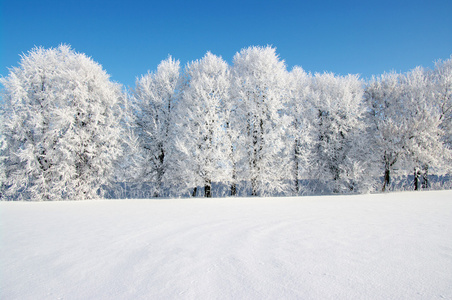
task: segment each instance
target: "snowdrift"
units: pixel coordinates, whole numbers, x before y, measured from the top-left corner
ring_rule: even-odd
[[[435,191],[351,196],[327,196],[292,198],[239,198],[156,200],[118,200],[62,202],[0,202],[0,299],[452,299],[452,191]]]

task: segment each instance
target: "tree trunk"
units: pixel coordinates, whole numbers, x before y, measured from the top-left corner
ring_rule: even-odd
[[[416,166],[414,169],[414,189],[415,191],[419,190],[420,184],[419,186],[420,181],[420,177],[421,173],[419,169]]]
[[[383,182],[382,192],[385,192],[387,187],[388,188],[389,188],[390,180],[390,170],[389,168],[385,168],[384,175],[384,184]]]
[[[204,188],[204,197],[212,198],[210,197],[212,197],[211,192],[211,180],[208,180],[205,185]]]
[[[382,190],[383,192],[388,188],[389,190],[390,178],[390,171],[392,167],[397,161],[397,154],[387,153],[385,150],[384,154],[383,159],[385,165],[384,182]]]
[[[237,192],[236,183],[236,163],[234,157],[234,151],[233,140],[230,131],[230,127],[229,122],[226,122],[226,125],[227,135],[231,143],[230,151],[230,157],[232,164],[232,182],[230,188],[230,196],[236,196]]]
[[[236,166],[234,161],[233,163],[232,178],[232,182],[230,188],[230,195],[232,196],[236,196],[237,192],[236,181]]]
[[[230,187],[230,196],[236,196],[237,192],[236,184],[234,183],[232,183]]]
[[[251,196],[257,196],[257,179],[253,177],[251,180],[252,189],[251,194]]]
[[[294,191],[295,195],[298,195],[299,193],[299,183],[298,179],[299,167],[298,155],[299,157],[298,146],[298,140],[295,140],[294,149],[294,168],[293,173],[294,171],[293,177],[294,175],[294,182],[295,186],[294,187]]]
[[[257,196],[257,183],[258,169],[257,171],[258,165],[258,148],[257,150],[258,145],[258,141],[257,130],[254,130],[253,135],[253,155],[251,165],[251,182],[252,190],[251,195],[253,196]]]
[[[236,167],[235,163],[233,163],[232,178],[232,182],[230,188],[230,195],[232,196],[236,196],[237,192],[236,181]]]
[[[196,197],[197,193],[197,187],[195,187],[193,188],[192,197]]]
[[[164,169],[163,165],[165,156],[165,151],[164,153],[163,145],[159,145],[159,149],[160,153],[158,157],[159,166],[157,168],[157,189],[154,193],[154,197],[156,197],[156,198],[161,196],[162,186],[164,173]]]
[[[422,189],[428,189],[429,187],[428,170],[428,166],[426,163],[423,167],[422,178]]]

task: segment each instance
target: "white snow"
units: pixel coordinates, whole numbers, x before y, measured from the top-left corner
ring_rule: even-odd
[[[252,198],[82,201],[68,202],[0,202],[0,299],[452,299],[452,191],[411,192],[375,195],[286,198]]]

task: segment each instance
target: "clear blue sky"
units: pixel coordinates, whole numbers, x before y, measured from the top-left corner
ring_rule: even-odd
[[[404,72],[417,66],[432,67],[435,60],[449,58],[452,53],[452,0],[368,1],[297,1],[279,0],[185,1],[173,0],[151,1],[42,0],[38,1],[10,0],[0,0],[0,75],[7,76],[9,67],[17,66],[20,59],[19,54],[25,53],[35,46],[55,47],[62,43],[70,44],[76,51],[85,53],[103,66],[114,80],[128,86],[133,86],[136,77],[156,68],[158,64],[170,54],[184,65],[190,61],[200,58],[208,51],[221,56],[231,64],[234,53],[250,45],[273,45],[290,70],[296,64],[311,72],[329,71],[340,74],[359,73],[364,78],[394,70]]]

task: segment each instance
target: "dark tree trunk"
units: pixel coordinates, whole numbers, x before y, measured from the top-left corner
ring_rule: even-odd
[[[253,133],[253,149],[252,166],[251,170],[252,174],[251,181],[252,190],[251,195],[253,196],[257,196],[257,192],[258,186],[257,188],[258,164],[258,142],[259,142],[257,129],[256,131],[256,128]]]
[[[419,169],[416,166],[414,169],[414,190],[420,190],[420,177],[421,173]]]
[[[212,197],[211,190],[211,182],[212,181],[208,180],[205,185],[204,188],[204,197],[210,198]]]
[[[230,189],[230,195],[232,196],[236,196],[237,192],[237,188],[235,183],[232,183]]]
[[[236,196],[237,192],[236,183],[236,165],[234,157],[234,151],[233,140],[230,131],[230,127],[229,122],[226,122],[226,128],[228,137],[231,143],[230,151],[230,157],[232,164],[232,182],[230,188],[230,196]]]
[[[390,181],[390,173],[393,165],[397,162],[397,158],[398,156],[397,154],[389,153],[388,154],[385,150],[383,158],[385,164],[384,181],[383,187],[382,189],[383,193],[386,189],[389,189]]]
[[[162,185],[163,181],[164,169],[163,165],[164,163],[165,153],[162,145],[159,146],[160,153],[158,157],[159,167],[158,165],[157,172],[157,189],[154,193],[154,197],[160,197],[161,195]]]
[[[195,187],[193,188],[192,197],[196,197],[197,193],[197,187]]]
[[[422,178],[422,189],[428,189],[429,187],[428,170],[428,165],[424,165],[423,167]]]
[[[333,176],[334,185],[333,192],[335,194],[339,194],[340,192],[339,182],[340,176],[340,171],[337,165],[331,165],[330,169],[331,173]]]
[[[384,182],[382,190],[384,193],[386,190],[386,188],[389,188],[390,180],[390,172],[389,168],[385,168],[384,175]]]
[[[257,196],[257,182],[256,178],[252,178],[251,182],[252,186],[251,196]]]
[[[294,149],[294,175],[293,173],[294,179],[294,185],[295,183],[294,191],[295,195],[298,195],[299,193],[299,183],[298,178],[299,166],[298,155],[299,157],[298,146],[298,140],[295,140]]]
[[[232,182],[230,188],[230,195],[232,196],[236,196],[237,192],[236,181],[236,167],[235,163],[233,163],[232,178]]]

